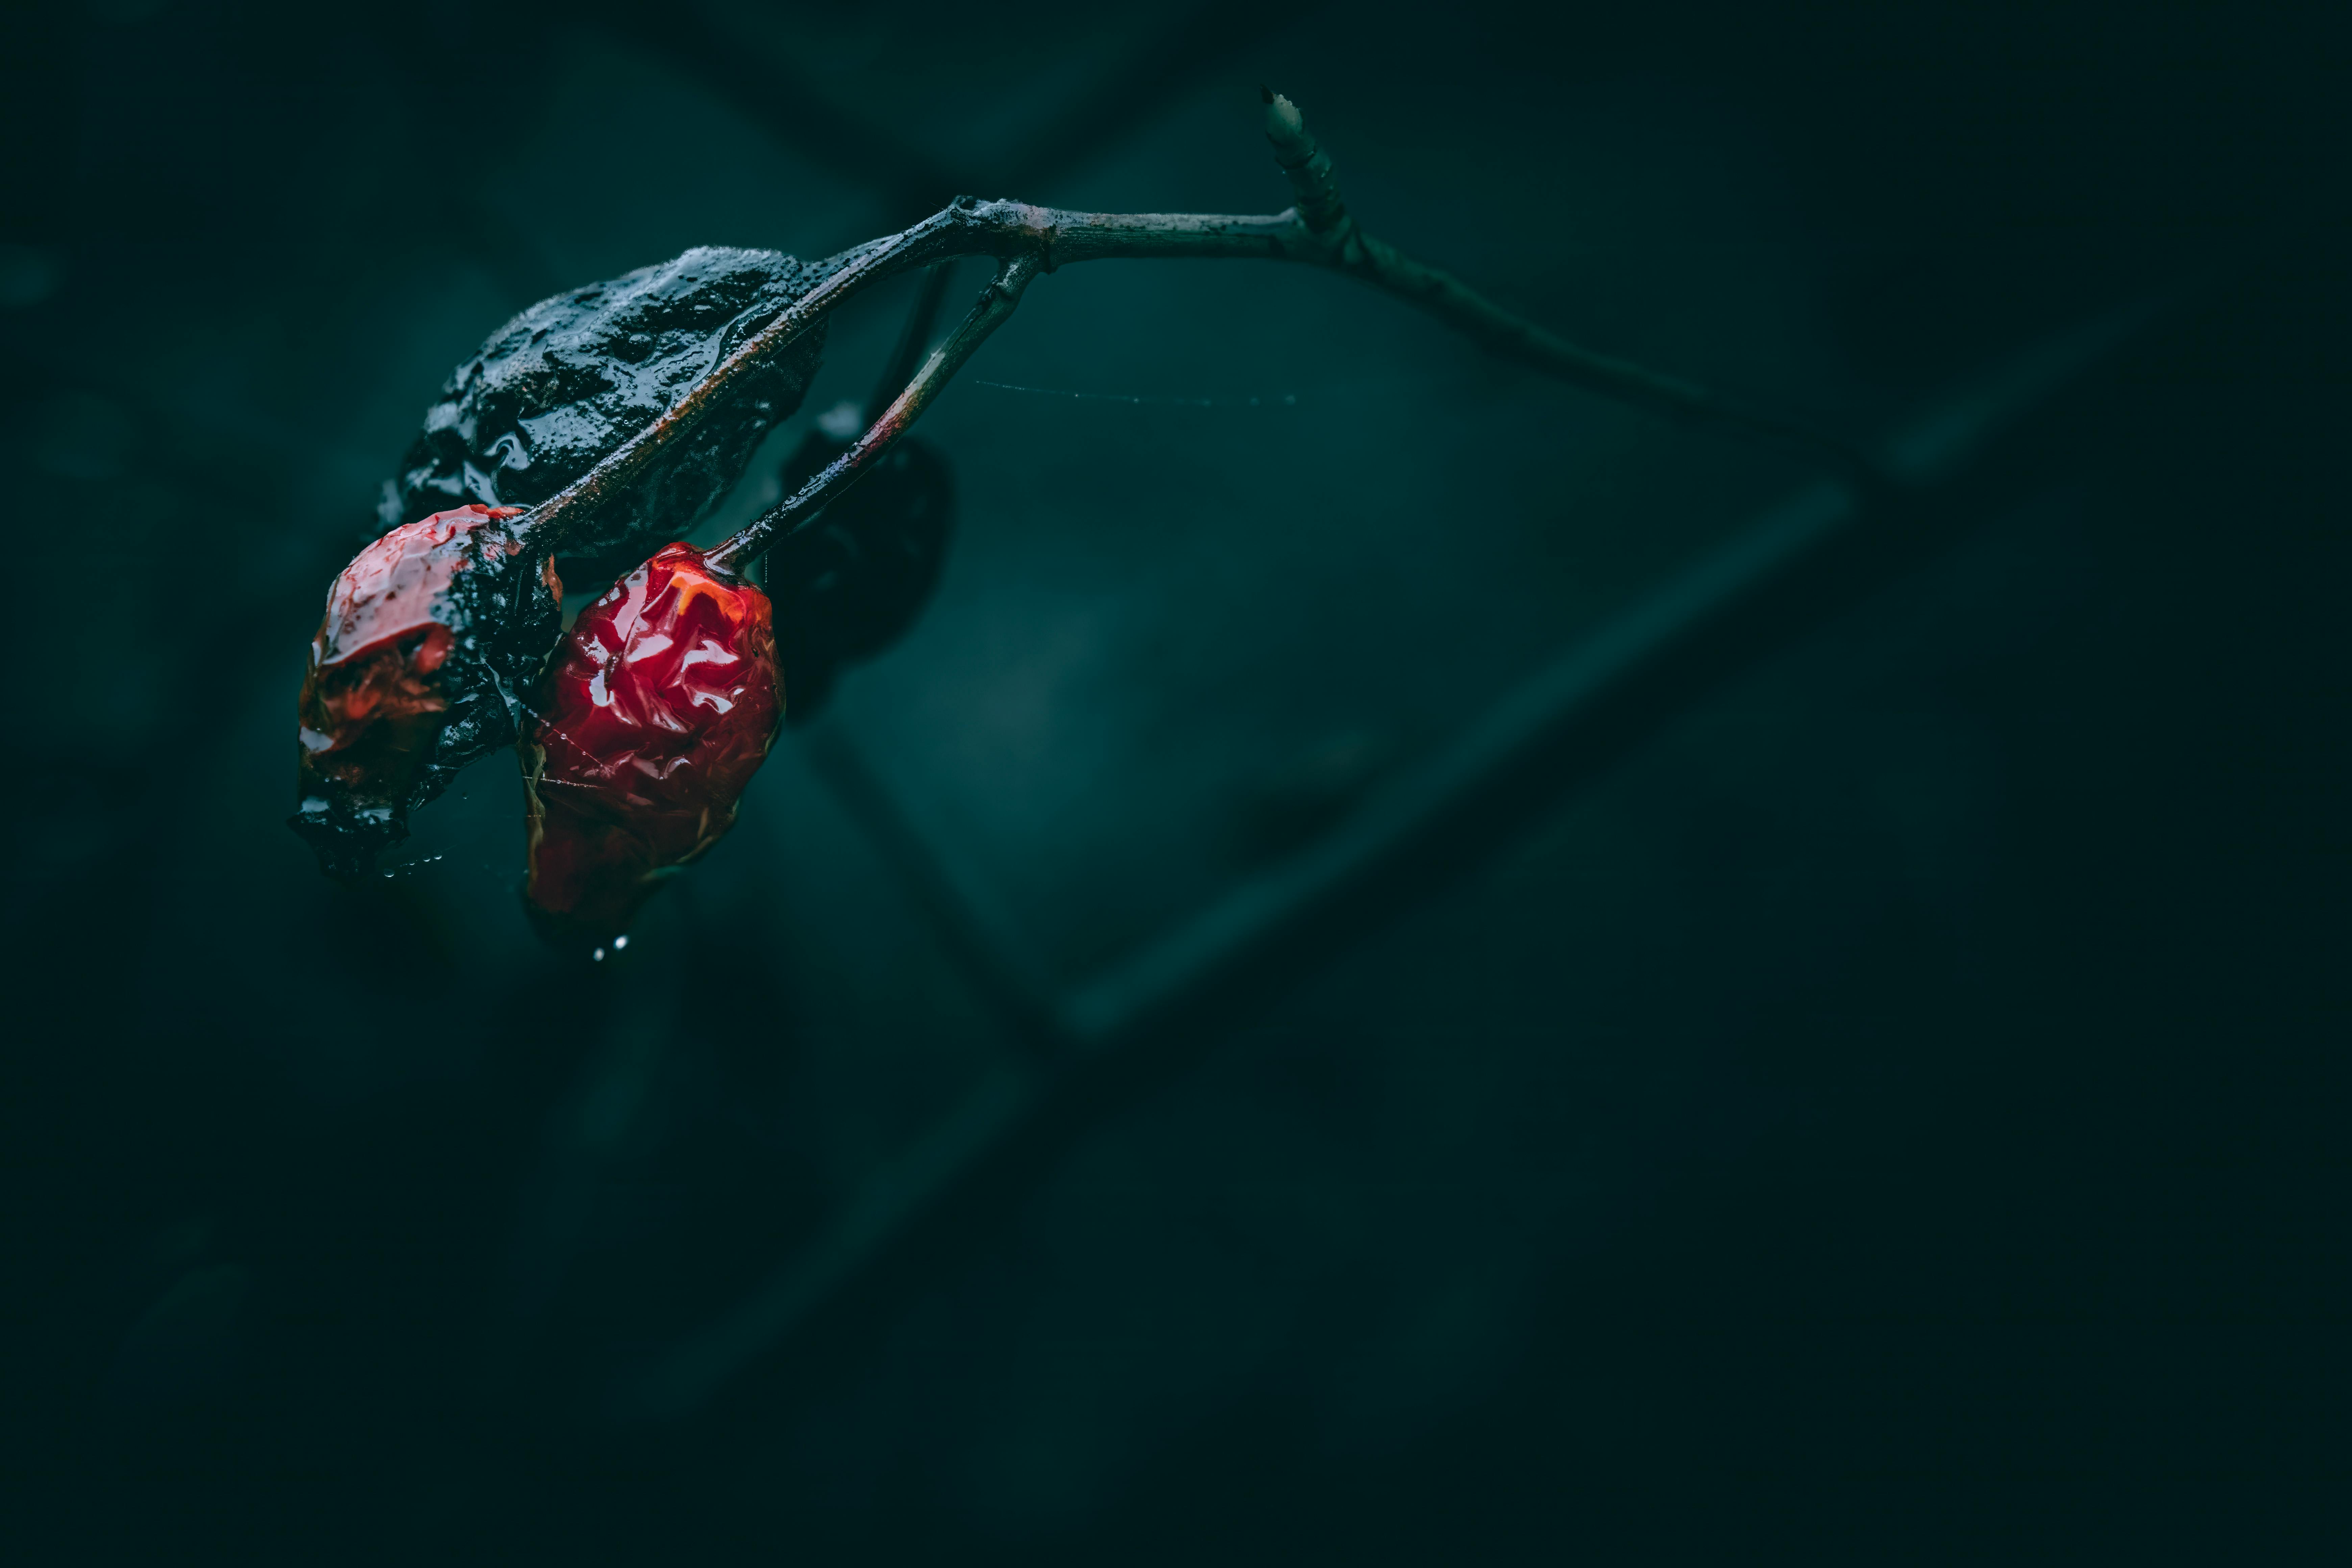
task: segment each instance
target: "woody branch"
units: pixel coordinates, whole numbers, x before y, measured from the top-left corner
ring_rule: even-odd
[[[915,421],[969,355],[1011,312],[1034,276],[1084,261],[1150,258],[1259,259],[1316,266],[1366,282],[1425,310],[1489,352],[1597,394],[1687,421],[1762,435],[1811,448],[1869,482],[1877,481],[1873,463],[1848,442],[1788,418],[1752,409],[1694,383],[1581,347],[1506,309],[1457,278],[1405,254],[1362,229],[1339,195],[1331,165],[1289,100],[1268,90],[1265,132],[1297,198],[1294,206],[1270,216],[1087,213],[967,196],[898,233],[865,243],[832,259],[825,280],[755,333],[656,420],[523,520],[527,534],[551,551],[602,502],[623,490],[659,451],[691,430],[743,378],[772,360],[849,300],[874,285],[916,268],[977,256],[997,258],[1001,270],[963,325],[925,365],[848,454],[719,551],[740,566],[851,484]]]

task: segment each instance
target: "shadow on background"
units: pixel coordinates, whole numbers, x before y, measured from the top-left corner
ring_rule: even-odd
[[[2346,1037],[2346,28],[2326,8],[1680,6],[1613,14],[1159,5],[852,13],[739,3],[350,6],[112,0],[8,13],[0,39],[0,337],[19,718],[6,791],[0,1506],[17,1561],[1940,1561],[2336,1555],[2352,1456]],[[958,528],[934,604],[769,763],[734,837],[651,911],[625,961],[577,967],[533,947],[516,905],[518,788],[486,763],[374,889],[331,889],[285,831],[289,705],[321,585],[369,531],[380,484],[449,367],[524,303],[708,242],[828,254],[969,189],[1101,208],[1261,210],[1283,199],[1255,129],[1261,79],[1307,106],[1366,225],[1570,334],[1881,442],[2031,344],[2185,279],[2199,291],[1934,515],[1632,697],[1602,737],[1360,912],[1253,965],[1001,1146],[990,1121],[1039,1080],[1036,995],[1075,996],[1232,895],[1345,836],[1519,686],[1817,476],[1790,455],[1665,426],[1511,370],[1339,279],[1243,267],[1075,269],[1047,280],[924,427],[955,471]],[[817,415],[866,395],[908,305],[901,292],[837,323],[824,380],[709,530],[750,515]],[[825,1292],[662,1421],[631,1420],[619,1393],[796,1279]],[[870,1268],[819,1267],[877,1214]]]

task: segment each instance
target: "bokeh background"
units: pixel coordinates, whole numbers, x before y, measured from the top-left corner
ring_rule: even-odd
[[[2328,1560],[2352,1521],[2352,1067],[2347,1054],[2347,30],[2342,8],[2151,5],[1025,5],[99,0],[8,9],[0,37],[0,358],[11,690],[0,1060],[0,1547],[12,1562],[1612,1562]],[[1496,362],[1392,300],[1330,276],[1251,264],[1108,264],[1046,278],[921,428],[955,474],[956,535],[925,615],[779,744],[730,838],[601,963],[541,952],[518,910],[520,786],[494,762],[434,807],[377,886],[331,889],[289,833],[293,692],[320,601],[446,371],[523,304],[707,243],[828,254],[971,192],[1100,209],[1271,211],[1288,200],[1257,130],[1261,80],[1301,102],[1366,226],[1565,333],[1887,448],[1990,408],[1939,485],[1694,618],[1691,594],[1824,474],[1801,453],[1660,422]],[[701,538],[756,511],[812,420],[866,397],[908,309],[900,287],[839,321],[815,391]],[[1498,763],[1493,728],[1534,701],[1545,721]]]

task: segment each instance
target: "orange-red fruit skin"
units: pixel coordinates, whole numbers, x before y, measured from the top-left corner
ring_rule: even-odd
[[[519,515],[519,509],[472,505],[439,513],[392,530],[360,552],[331,584],[326,612],[312,645],[310,669],[298,704],[304,752],[315,757],[349,749],[376,722],[438,710],[446,705],[428,679],[447,658],[453,634],[438,615],[458,574],[467,568],[468,535],[483,525]]]
[[[625,577],[581,616],[548,668],[537,722],[522,745],[529,828],[527,901],[544,927],[586,942],[601,942],[619,933],[664,878],[704,852],[732,826],[740,795],[764,760],[781,722],[783,700],[769,598],[754,585],[711,573],[693,547],[675,542]]]
[[[365,873],[373,852],[405,837],[405,812],[413,795],[441,787],[428,777],[452,705],[450,654],[475,619],[458,602],[467,583],[481,577],[485,549],[504,562],[521,549],[501,528],[519,510],[469,504],[392,529],[361,552],[332,583],[298,700],[298,810],[292,823],[317,847],[331,873],[349,878]],[[549,617],[555,616],[562,589],[551,560],[541,564]]]

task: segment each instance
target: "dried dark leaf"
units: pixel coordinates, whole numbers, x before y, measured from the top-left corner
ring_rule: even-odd
[[[669,261],[544,300],[513,318],[453,373],[403,464],[395,493],[386,497],[383,521],[388,528],[471,501],[489,506],[534,506],[562,489],[674,405],[741,342],[824,279],[830,267],[765,250],[698,247]],[[567,570],[584,575],[618,574],[691,529],[739,480],[767,432],[795,411],[819,363],[824,335],[822,322],[773,361],[760,367],[621,495],[597,511],[560,550]]]

